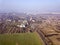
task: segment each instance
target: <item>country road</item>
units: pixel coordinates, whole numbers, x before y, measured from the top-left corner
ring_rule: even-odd
[[[45,36],[41,30],[37,31],[39,30],[35,31],[37,32],[43,41],[44,43],[44,45],[53,45],[51,41],[47,38],[49,40],[47,41]]]

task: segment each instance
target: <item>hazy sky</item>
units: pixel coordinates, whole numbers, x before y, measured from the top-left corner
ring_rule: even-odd
[[[14,12],[12,11],[19,12],[60,12],[60,0],[0,0],[0,11],[7,11],[12,12],[10,11]]]

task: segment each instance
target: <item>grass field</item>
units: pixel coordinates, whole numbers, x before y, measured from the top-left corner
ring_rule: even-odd
[[[0,45],[43,45],[41,40],[40,39],[39,35],[35,32],[33,33],[26,33],[14,34],[0,34]]]

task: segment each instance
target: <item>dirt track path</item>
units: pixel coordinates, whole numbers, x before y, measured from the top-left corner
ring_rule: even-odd
[[[48,45],[45,39],[45,38],[44,34],[40,31],[35,31],[38,33],[42,40],[44,44],[44,45]]]

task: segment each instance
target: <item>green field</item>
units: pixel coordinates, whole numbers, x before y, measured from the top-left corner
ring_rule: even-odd
[[[39,36],[36,32],[32,33],[26,33],[14,34],[0,34],[0,45],[43,45],[43,44]]]

